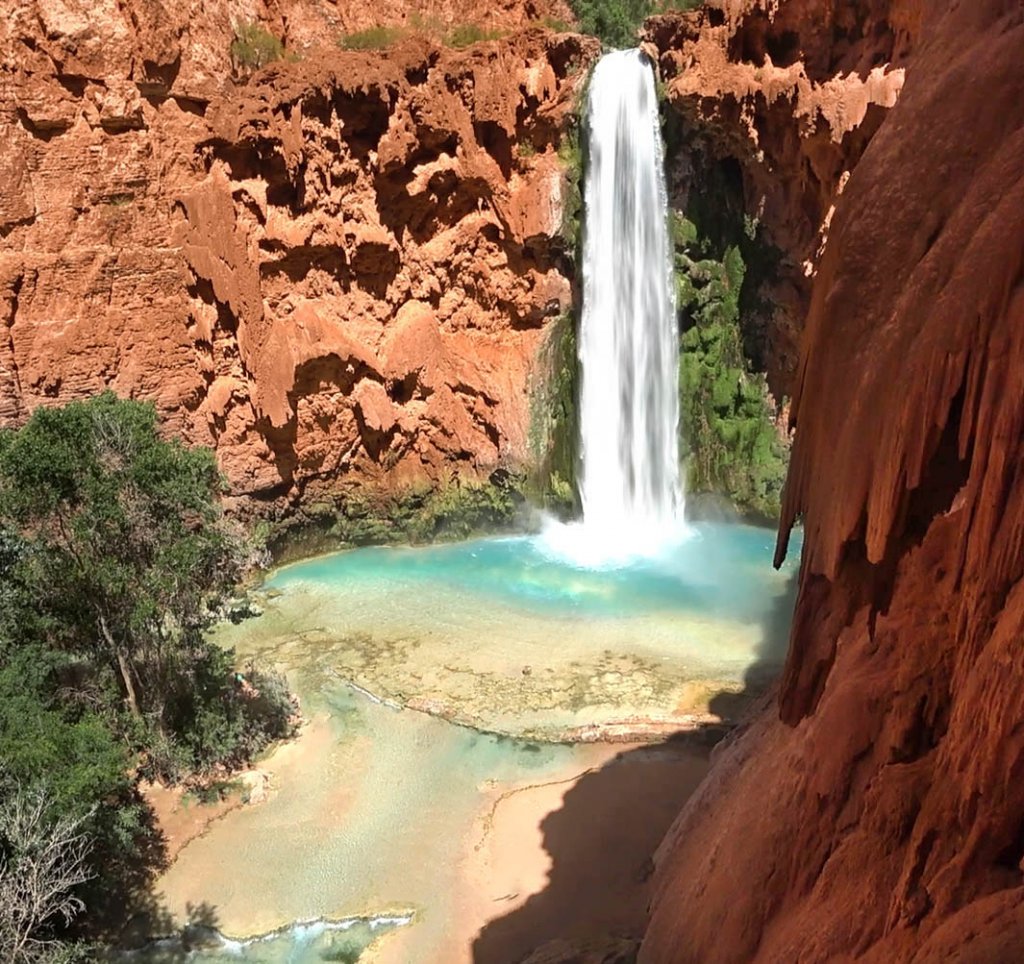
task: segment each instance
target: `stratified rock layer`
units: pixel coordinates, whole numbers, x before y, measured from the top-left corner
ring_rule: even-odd
[[[391,488],[479,477],[526,459],[529,373],[547,320],[572,302],[561,233],[563,174],[556,152],[596,42],[534,29],[458,52],[415,33],[388,52],[341,52],[336,45],[339,20],[299,5],[287,10],[187,4],[173,16],[149,3],[89,9],[38,0],[18,5],[1,27],[0,133],[6,144],[0,167],[0,424],[18,424],[35,406],[85,396],[106,389],[155,401],[171,432],[215,448],[235,494],[282,503],[355,481]],[[300,61],[275,63],[240,86],[230,79],[232,25],[259,13],[306,52]],[[514,3],[497,22],[516,23]]]
[[[1016,1],[935,4],[928,10],[902,97],[868,147],[840,199],[814,291],[794,407],[797,430],[779,549],[798,516],[805,524],[801,587],[780,701],[723,749],[704,788],[689,804],[661,849],[652,919],[639,959],[646,962],[829,961],[1016,962],[1024,945],[1024,647],[1024,77],[1024,12]]]

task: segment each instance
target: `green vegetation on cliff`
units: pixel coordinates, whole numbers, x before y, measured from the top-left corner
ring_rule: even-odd
[[[559,147],[558,155],[562,168],[562,215],[561,232],[567,251],[574,260],[579,260],[582,239],[584,150],[583,123],[583,105],[585,101],[585,92],[581,97],[580,106],[576,111],[572,125],[563,133]]]
[[[302,506],[299,514],[276,528],[270,540],[270,547],[277,561],[285,561],[316,553],[367,545],[420,544],[438,540],[456,540],[508,528],[513,524],[523,504],[525,481],[520,475],[499,468],[485,481],[471,481],[455,478],[445,484],[409,488],[391,492],[353,489],[319,500],[311,500]]]
[[[245,686],[235,675],[233,654],[211,644],[205,636],[247,559],[248,547],[222,514],[219,503],[221,480],[212,453],[161,438],[153,406],[118,399],[108,392],[91,400],[37,411],[21,429],[0,432],[0,818],[37,803],[43,807],[40,829],[68,820],[87,844],[89,885],[80,880],[71,888],[94,910],[128,900],[156,853],[133,783],[139,775],[186,781],[244,763],[271,740],[291,734],[293,706],[280,678],[248,668]],[[10,959],[14,932],[48,939],[59,932],[58,922],[14,920],[0,911],[0,958]],[[30,872],[29,857],[0,835],[0,873],[16,890]]]
[[[230,46],[230,52],[233,63],[244,71],[256,70],[284,57],[284,46],[281,40],[270,32],[257,21],[240,23],[236,28],[235,37]]]
[[[763,374],[753,373],[744,352],[741,328],[741,294],[747,270],[739,245],[728,244],[719,255],[710,239],[700,237],[696,225],[672,212],[671,223],[675,252],[678,308],[684,320],[680,358],[680,421],[682,452],[687,466],[687,492],[711,492],[728,497],[741,511],[770,520],[778,516],[789,448],[780,435],[774,420],[774,406]]]
[[[406,26],[395,26],[377,25],[341,36],[337,42],[343,50],[380,50],[385,49],[404,39],[416,36],[427,37],[440,44],[458,49],[464,48],[480,42],[498,40],[506,35],[506,31],[474,23],[469,23],[450,26],[438,18],[420,16],[413,13]]]
[[[638,31],[646,18],[654,14],[674,10],[691,10],[700,6],[703,0],[631,0],[570,0],[570,5],[577,20],[581,32],[597,36],[607,46],[615,48],[628,48],[636,46]]]
[[[575,320],[571,314],[564,314],[549,327],[539,354],[530,387],[530,453],[534,469],[529,488],[531,497],[545,508],[567,515],[579,507],[576,487],[578,452],[578,364]]]

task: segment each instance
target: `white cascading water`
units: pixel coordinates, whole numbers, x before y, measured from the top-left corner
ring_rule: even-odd
[[[598,62],[590,81],[588,111],[589,161],[585,198],[584,276],[583,311],[579,342],[582,388],[580,403],[581,468],[580,491],[587,543],[603,542],[603,555],[634,555],[654,552],[681,530],[683,509],[678,447],[678,340],[659,116],[653,73],[648,60],[638,49],[608,53]]]

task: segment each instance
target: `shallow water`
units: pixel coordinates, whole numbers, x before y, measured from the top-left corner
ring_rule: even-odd
[[[218,640],[284,669],[310,722],[300,740],[280,747],[266,765],[272,776],[267,800],[229,814],[188,845],[160,883],[167,909],[180,921],[188,919],[190,906],[209,905],[208,924],[233,937],[268,934],[301,920],[412,916],[400,930],[402,954],[425,962],[445,960],[451,946],[464,946],[464,860],[497,800],[516,787],[565,784],[609,758],[609,747],[549,742],[592,726],[673,732],[729,715],[720,695],[755,691],[782,659],[796,562],[776,573],[770,567],[773,533],[748,526],[701,524],[658,556],[615,568],[582,566],[563,550],[572,533],[488,539],[422,548],[373,548],[326,556],[278,569],[267,582],[265,615],[218,631]],[[305,932],[205,952],[195,960],[306,961],[355,959],[341,941],[375,937],[374,933]],[[476,727],[452,726],[439,715]]]
[[[747,525],[703,523],[690,527],[657,555],[630,559],[626,563],[587,565],[561,553],[565,541],[549,535],[490,538],[422,547],[377,547],[334,553],[278,569],[265,586],[284,591],[316,589],[367,599],[362,608],[385,593],[411,593],[420,621],[426,623],[438,608],[428,593],[457,594],[482,604],[510,605],[551,618],[576,621],[611,616],[635,616],[657,611],[685,616],[699,613],[756,623],[766,617],[793,569],[792,562],[776,573],[769,564],[774,547],[774,531]]]
[[[457,888],[458,856],[486,797],[500,787],[542,782],[587,768],[587,756],[566,745],[540,745],[477,732],[430,717],[377,704],[337,682],[324,685],[318,674],[291,674],[311,722],[300,741],[281,747],[267,764],[272,774],[270,795],[264,802],[234,812],[187,845],[160,883],[166,908],[181,922],[189,918],[189,907],[204,906],[204,918],[219,931],[237,937],[270,933],[296,920],[411,916],[418,946],[429,949],[444,941],[455,916],[451,903]],[[349,941],[354,934],[329,932],[310,944],[299,944],[286,934],[270,945],[259,942],[244,947],[242,960],[332,960],[324,949]],[[220,961],[231,947],[198,954],[196,960]]]
[[[796,563],[791,561],[778,573],[770,567],[774,533],[753,526],[696,524],[656,556],[589,568],[564,551],[568,533],[483,539],[421,548],[373,548],[332,554],[282,568],[267,583],[268,600],[264,616],[221,631],[221,642],[290,667],[316,668],[327,678],[348,680],[383,699],[429,711],[475,727],[535,739],[573,739],[584,728],[616,726],[633,719],[690,725],[726,715],[715,699],[720,694],[753,693],[778,671],[785,650]]]
[[[171,961],[191,961],[200,964],[314,964],[327,961],[354,964],[383,933],[410,922],[407,917],[369,919],[358,918],[341,921],[305,921],[275,932],[245,940],[226,938],[214,929],[193,929],[189,937],[158,940],[139,950],[118,955],[114,960],[130,961],[136,964],[159,964]]]

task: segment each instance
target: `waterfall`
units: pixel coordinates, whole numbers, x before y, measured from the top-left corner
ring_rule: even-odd
[[[580,403],[581,478],[580,489],[585,529],[633,554],[661,544],[681,527],[683,511],[678,448],[678,338],[658,107],[652,68],[640,50],[610,52],[599,61],[592,75],[588,101],[589,163],[585,195],[583,311],[579,342],[582,387]]]

